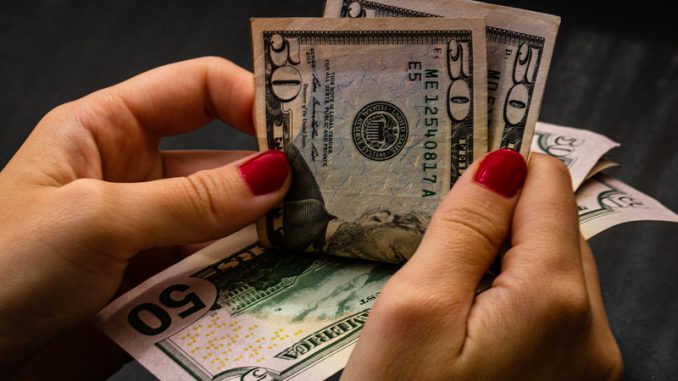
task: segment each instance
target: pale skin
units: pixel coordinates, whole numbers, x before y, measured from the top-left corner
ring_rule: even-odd
[[[194,130],[216,117],[247,133],[253,134],[252,109],[254,86],[252,74],[221,58],[202,58],[161,67],[54,109],[41,120],[22,147],[0,173],[0,283],[0,376],[100,379],[112,374],[127,359],[117,347],[88,325],[90,318],[116,295],[210,241],[232,233],[253,222],[282,199],[289,185],[289,178],[279,190],[255,196],[236,170],[249,153],[216,151],[162,152],[158,145],[161,138]],[[579,236],[576,211],[567,172],[557,160],[535,155],[530,161],[526,183],[520,195],[507,199],[472,181],[477,164],[471,167],[441,204],[415,256],[385,285],[342,377],[348,380],[391,379],[489,379],[614,380],[621,376],[622,360],[605,315],[594,261],[587,243]],[[490,289],[475,297],[475,288],[509,234],[513,245],[502,260],[502,272]]]

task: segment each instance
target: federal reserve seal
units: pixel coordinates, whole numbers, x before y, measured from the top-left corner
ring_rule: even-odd
[[[394,105],[388,102],[378,101],[369,104],[363,107],[358,113],[354,120],[352,127],[353,142],[360,153],[369,159],[376,161],[383,161],[388,160],[396,156],[403,148],[407,142],[408,134],[408,126],[407,121],[402,111]]]

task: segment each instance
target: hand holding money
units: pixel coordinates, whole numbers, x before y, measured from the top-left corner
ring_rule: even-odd
[[[577,233],[572,190],[576,192],[581,232],[587,238],[617,223],[641,219],[677,220],[675,214],[619,181],[596,174],[614,163],[600,159],[616,143],[596,134],[543,124],[534,149],[560,158],[573,176],[567,181],[562,166],[537,155],[530,167],[543,166],[516,202],[519,175],[505,169],[500,181],[482,169],[474,175],[463,175],[485,150],[509,148],[527,155],[536,123],[559,22],[559,17],[462,0],[410,1],[328,0],[325,15],[344,19],[256,19],[252,24],[256,87],[256,127],[261,150],[283,150],[289,159],[294,178],[286,199],[258,222],[259,243],[250,230],[205,250],[117,300],[98,314],[98,325],[162,379],[323,379],[344,367],[369,313],[366,331],[345,372],[347,378],[361,379],[410,376],[413,380],[454,375],[472,379],[521,377],[617,379],[621,366],[618,350],[607,326],[590,250]],[[204,306],[184,318],[162,297],[183,284]],[[513,245],[501,263],[503,272],[493,281],[480,280],[510,227]],[[379,291],[396,268],[360,258],[386,262],[404,262],[417,253],[379,295]],[[433,212],[452,186],[451,194],[434,220],[422,245],[418,246]],[[154,329],[151,310],[158,316],[171,316],[171,321]],[[475,188],[469,176],[508,199]],[[473,299],[479,283],[493,287]],[[554,346],[553,357],[544,358],[542,349]],[[479,166],[490,167],[496,152]],[[375,363],[388,374],[373,373]],[[462,352],[463,364],[453,355]]]
[[[162,380],[208,380],[220,377],[246,378],[254,375],[276,379],[323,379],[344,368],[349,380],[383,376],[382,372],[417,373],[409,378],[424,379],[455,372],[475,379],[478,370],[502,372],[502,378],[529,377],[531,369],[547,374],[561,374],[568,366],[544,361],[543,348],[554,348],[568,365],[595,358],[591,366],[572,369],[590,371],[590,376],[617,376],[620,370],[619,356],[602,311],[594,264],[586,243],[579,241],[570,179],[561,163],[535,154],[523,192],[517,196],[525,166],[518,154],[499,150],[471,168],[445,199],[416,255],[397,273],[398,266],[298,252],[288,253],[267,249],[257,242],[251,229],[217,242],[116,300],[97,315],[97,325]],[[148,306],[175,314],[182,310],[163,305],[162,294],[182,284],[194,286],[189,289],[205,306],[184,319],[173,314],[172,323],[148,336],[127,321]],[[505,257],[504,268],[491,289],[477,296],[472,305],[476,287],[511,226],[515,244]],[[486,339],[482,344],[473,340],[463,347],[473,349],[472,360],[462,365],[452,358],[467,337]],[[364,324],[368,326],[350,363],[346,364]],[[592,304],[583,306],[580,296],[570,292],[583,289]],[[472,336],[464,336],[466,319],[471,319]],[[513,360],[538,365],[516,369]],[[578,326],[576,335],[561,321]],[[526,349],[517,352],[513,343],[522,343]],[[602,352],[590,346],[594,341]],[[379,373],[371,364],[379,364]]]
[[[183,257],[183,245],[205,242],[232,233],[253,222],[280,200],[290,184],[286,157],[278,152],[248,155],[241,152],[213,152],[199,151],[163,152],[157,147],[160,137],[196,130],[216,115],[246,132],[252,132],[251,111],[254,87],[252,74],[222,59],[207,58],[168,65],[53,110],[38,125],[27,142],[0,174],[0,208],[4,224],[0,236],[0,267],[4,271],[0,296],[0,379],[6,379],[36,352],[65,331],[81,326],[110,300],[123,283],[128,288]],[[86,353],[68,353],[63,350],[52,350],[65,361],[79,361],[83,358],[106,359],[107,355],[89,356],[94,349],[84,345],[75,349]],[[26,370],[40,371],[44,367],[33,362]],[[66,344],[73,337],[61,337],[55,346]],[[58,363],[54,358],[46,358],[51,364]],[[67,364],[59,371],[72,370]],[[85,376],[72,375],[71,379],[81,379]]]
[[[535,147],[565,162],[573,178],[555,160],[534,154],[522,192],[527,152],[536,122],[559,19],[553,16],[460,0],[412,1],[327,1],[326,14],[339,20],[280,19],[253,21],[257,104],[255,116],[261,154],[158,151],[160,138],[193,130],[215,116],[253,134],[251,111],[255,90],[251,74],[221,59],[203,59],[167,66],[52,111],[0,175],[0,205],[7,228],[0,233],[0,268],[7,269],[0,298],[0,378],[15,373],[26,360],[60,334],[85,323],[122,286],[122,292],[204,242],[234,233],[137,286],[97,313],[96,324],[161,379],[322,379],[346,367],[346,378],[521,378],[614,379],[621,373],[621,359],[605,318],[593,259],[576,226],[586,238],[620,222],[642,219],[677,220],[676,215],[623,183],[596,173],[613,164],[599,159],[616,143],[595,134],[543,125]],[[74,371],[67,361],[97,367],[83,359],[109,360],[92,345],[77,345],[77,334],[68,333],[22,369],[24,378],[43,378],[45,358],[60,371]],[[510,234],[511,243],[491,288],[476,296],[477,285]],[[256,240],[253,227],[237,231],[265,214]],[[403,268],[377,262],[407,262]],[[421,17],[394,20],[384,16]]]
[[[122,281],[133,284],[140,282],[129,275],[146,276],[154,270],[135,266],[143,256],[137,257],[122,276],[128,261],[140,250],[161,246],[204,241],[231,232],[252,221],[281,199],[288,185],[286,164],[280,155],[260,154],[244,159],[237,153],[212,154],[203,152],[159,153],[146,145],[166,133],[195,128],[208,119],[202,106],[211,86],[240,88],[240,98],[212,97],[215,113],[245,130],[250,130],[248,95],[249,74],[222,60],[204,59],[164,67],[54,111],[43,120],[30,139],[0,175],[3,217],[10,222],[0,238],[3,251],[2,268],[13,270],[15,275],[4,277],[0,326],[3,376],[16,372],[25,361],[30,361],[23,374],[29,378],[48,368],[40,361],[63,364],[85,358],[108,359],[104,356],[91,356],[102,347],[76,346],[66,350],[63,344],[78,339],[73,335],[51,344],[50,357],[29,358],[55,336],[83,323],[109,298]],[[292,345],[288,348],[273,347],[271,357],[277,361],[300,361],[298,365],[317,364],[317,375],[342,368],[379,290],[395,268],[322,259],[301,253],[283,256],[259,248],[248,240],[235,242],[249,247],[223,260],[224,251],[190,258],[157,276],[166,281],[182,280],[166,286],[151,279],[138,288],[160,293],[158,297],[141,304],[134,297],[122,299],[106,308],[113,316],[124,316],[124,320],[105,326],[132,329],[152,342],[158,334],[166,338],[166,348],[178,348],[191,343],[170,334],[191,323],[220,316],[206,313],[217,304],[230,320],[229,305],[245,319],[250,319],[252,295],[246,295],[238,302],[233,288],[209,291],[210,282],[188,281],[190,274],[218,280],[221,272],[243,284],[236,274],[254,274],[265,268],[273,289],[288,290],[289,294],[263,293],[258,298],[283,297],[284,303],[258,306],[268,313],[290,307],[289,298],[296,299],[304,284],[315,286],[314,282],[289,283],[288,272],[303,264],[301,276],[313,278],[319,272],[326,272],[324,284],[335,290],[317,290],[317,311],[308,310],[308,298],[300,298],[303,315],[291,314],[288,326],[299,325],[298,336],[279,336],[278,341]],[[497,196],[469,180],[476,173],[475,166],[464,178],[449,199],[456,212],[435,219],[430,234],[447,229],[445,225],[453,222],[476,205],[504,205],[493,234],[504,235],[519,185],[508,177],[499,182],[491,175],[475,175],[475,181],[505,196]],[[113,118],[116,123],[69,126],[68,121],[76,114],[107,122],[110,114],[82,114],[117,97],[123,97],[137,117],[129,120]],[[421,252],[405,269],[435,267],[442,248],[459,247],[453,237],[427,238]],[[350,334],[336,337],[339,342],[329,348],[340,352],[321,352],[323,362],[306,362],[304,345],[316,345],[317,350],[326,350],[309,327],[308,315],[318,317],[312,324],[321,332],[329,328]],[[100,146],[83,139],[82,145],[100,153],[105,160],[88,160],[85,167],[69,149],[71,139],[82,139],[92,134],[100,137]],[[467,245],[488,253],[488,244],[497,246],[498,238],[489,241],[480,233],[466,236]],[[176,86],[169,99],[164,93],[139,100],[135,94],[150,94],[143,90]],[[167,249],[151,253],[155,270],[169,263]],[[144,144],[123,149],[108,134],[120,130],[125,142]],[[182,370],[171,362],[163,368],[168,378],[181,379]],[[261,255],[269,262],[248,272],[246,264]],[[480,269],[489,259],[489,254],[466,257]],[[111,336],[121,343],[143,343],[135,335]],[[475,223],[485,223],[484,219],[467,219],[455,230],[472,229]],[[141,358],[154,353],[143,345],[134,350],[123,346]],[[16,235],[40,237],[16,247]],[[189,80],[204,77],[206,70],[217,84]],[[209,179],[224,182],[214,194]],[[165,364],[155,354],[146,366]],[[376,320],[388,318],[389,312],[376,311]],[[77,372],[78,367],[62,366],[57,371]],[[213,362],[209,367],[229,367],[230,362]],[[277,262],[286,258],[299,259],[280,267]],[[457,278],[470,284],[474,273]],[[420,301],[435,296],[424,289]],[[171,114],[152,112],[158,108],[173,110]],[[151,165],[161,156],[163,168]],[[161,170],[168,179],[163,179],[151,169]],[[301,366],[297,374],[313,374]],[[457,292],[463,301],[464,294],[462,286]],[[525,236],[537,234],[528,227]],[[273,166],[261,173],[257,168]],[[183,82],[172,81],[181,74]],[[67,129],[48,128],[55,125],[63,126]],[[327,313],[330,306],[337,317]],[[395,299],[387,296],[382,304]],[[52,149],[43,150],[47,141]],[[160,344],[149,347],[159,351]],[[337,312],[337,303],[345,307]]]
[[[440,205],[415,255],[385,285],[343,373],[343,380],[413,379],[422,380],[468,379],[473,380],[521,379],[577,380],[619,380],[622,372],[621,354],[608,325],[604,310],[595,263],[588,245],[579,233],[575,201],[570,191],[571,181],[566,168],[555,159],[536,153],[530,161],[524,188],[518,198],[515,193],[522,182],[506,182],[509,172],[519,179],[524,178],[524,163],[495,151],[470,168],[461,178]],[[512,246],[503,257],[501,274],[495,279],[492,288],[476,296],[475,289],[510,232]]]
[[[257,224],[262,244],[286,250],[302,250],[402,264],[411,257],[437,204],[471,163],[489,149],[508,148],[528,155],[559,23],[556,16],[468,1],[440,0],[432,2],[331,0],[326,3],[325,19],[260,19],[252,22],[256,86],[257,133],[261,150],[278,149],[295,156],[291,171],[305,184],[293,187],[284,201]],[[387,243],[370,238],[376,236],[400,237]],[[369,241],[358,248],[356,242]],[[376,221],[367,227],[364,221]]]

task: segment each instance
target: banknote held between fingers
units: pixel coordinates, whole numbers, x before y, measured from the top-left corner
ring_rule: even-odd
[[[256,221],[282,199],[290,185],[291,177],[286,155],[278,152],[257,153],[245,158],[240,151],[162,151],[159,144],[162,138],[191,132],[217,117],[245,133],[253,133],[252,106],[254,99],[254,81],[251,73],[224,59],[207,57],[167,65],[140,74],[126,81],[57,107],[43,117],[26,141],[0,173],[0,215],[7,225],[0,235],[0,267],[12,273],[4,277],[0,294],[0,379],[12,374],[58,335],[84,323],[113,297],[118,289],[134,284],[182,258],[191,244],[201,244],[231,234]],[[18,245],[16,237],[40,237]]]
[[[286,156],[282,151],[274,150],[270,150],[254,157],[241,165],[240,164],[239,171],[241,176],[248,186],[254,195],[262,195],[273,192],[281,188],[289,176],[289,164]]]
[[[462,176],[438,207],[419,247],[411,260],[403,270],[425,271],[444,270],[454,275],[449,287],[452,293],[464,292],[464,299],[472,298],[474,290],[483,275],[496,256],[508,233],[513,211],[518,200],[518,193],[526,177],[527,169],[524,159],[518,152],[506,149],[500,149],[486,155],[472,165]]]
[[[510,152],[492,152],[470,167],[440,205],[416,253],[386,284],[376,302],[343,374],[343,380],[374,380],[388,378],[427,380],[450,379],[488,380],[504,379],[595,380],[619,380],[623,368],[618,348],[607,323],[592,257],[583,267],[581,255],[588,250],[584,241],[581,251],[576,209],[570,188],[571,182],[563,165],[555,159],[538,154],[530,158],[528,170],[522,160],[514,161]],[[511,233],[510,247],[501,260],[501,272],[486,291],[478,294],[475,289]],[[385,370],[377,375],[373,369]]]
[[[374,362],[386,364],[398,359],[404,362],[391,376],[418,379],[417,369],[436,369],[440,371],[430,371],[425,379],[448,379],[457,371],[449,367],[440,367],[440,363],[450,363],[464,345],[467,320],[474,302],[476,288],[493,261],[506,238],[520,189],[526,176],[526,163],[519,153],[509,150],[497,150],[474,162],[460,178],[438,207],[420,245],[411,259],[387,282],[370,314],[369,319],[344,374],[346,379],[377,379],[365,377]],[[436,348],[437,355],[429,353],[412,360],[421,365],[411,364],[398,353],[405,350],[403,346],[427,348]]]
[[[130,222],[137,229],[123,231],[120,236],[114,238],[138,239],[135,250],[209,241],[233,233],[254,222],[281,200],[289,186],[291,178],[287,158],[283,153],[276,151],[269,151],[264,153],[254,154],[221,167],[203,170],[186,176],[132,184],[110,184],[115,188],[118,208],[124,210],[123,220]]]
[[[516,151],[509,149],[500,149],[485,157],[477,171],[474,177],[475,182],[483,185],[493,191],[508,198],[513,198],[523,185],[527,174],[527,167],[521,155]]]

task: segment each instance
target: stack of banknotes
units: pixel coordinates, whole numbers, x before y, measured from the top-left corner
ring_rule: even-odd
[[[557,156],[570,171],[579,210],[580,228],[585,239],[622,222],[643,220],[678,221],[678,216],[650,197],[601,172],[617,165],[605,157],[618,143],[594,132],[536,122],[559,23],[559,17],[465,0],[327,0],[324,19],[261,19],[251,21],[256,87],[255,116],[259,148],[285,150],[293,170],[293,183],[285,200],[257,223],[208,247],[150,279],[105,307],[97,316],[96,325],[162,380],[320,380],[343,369],[381,287],[415,251],[435,208],[466,168],[484,153],[499,148],[512,148],[527,157],[531,151]]]
[[[414,0],[352,1],[327,0],[324,18],[260,19],[251,21],[256,83],[256,126],[260,149],[283,149],[290,159],[295,182],[285,201],[258,223],[258,234],[264,246],[397,263],[404,262],[413,254],[436,206],[470,164],[490,150],[509,147],[527,156],[537,120],[560,19],[556,16],[463,0],[439,0],[423,2]],[[388,242],[374,243],[369,237],[398,234]],[[370,221],[380,222],[374,226],[364,227]]]

